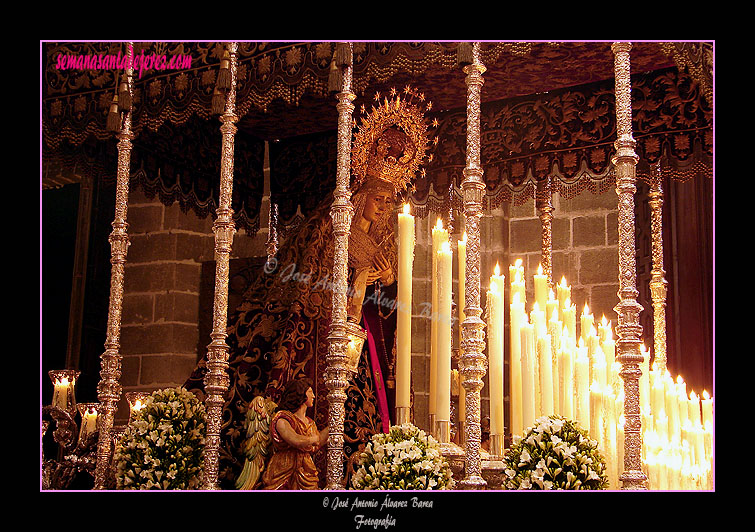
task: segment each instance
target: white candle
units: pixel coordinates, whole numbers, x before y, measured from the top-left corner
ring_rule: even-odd
[[[491,276],[490,288],[487,293],[488,329],[488,341],[490,416],[490,435],[504,435],[503,399],[504,395],[503,372],[503,336],[504,332],[503,321],[503,295],[500,291],[500,286]]]
[[[562,335],[560,365],[559,371],[560,375],[561,401],[562,415],[568,419],[574,419],[574,396],[573,373],[573,361],[574,353],[573,340],[570,336],[565,326]]]
[[[438,218],[435,226],[432,230],[432,256],[431,273],[432,277],[431,284],[431,306],[432,310],[431,317],[431,334],[429,399],[428,410],[431,418],[436,415],[437,411],[437,381],[436,383],[438,355],[437,349],[438,333],[439,309],[437,268],[438,254],[444,241],[447,241],[448,235],[447,230],[443,228],[442,218]]]
[[[510,394],[511,430],[514,435],[520,436],[524,428],[522,418],[522,389],[521,336],[520,329],[523,321],[526,317],[524,309],[524,303],[520,299],[520,293],[515,293],[510,308]]]
[[[553,317],[555,312],[555,319],[558,320],[558,301],[555,297],[552,289],[549,289],[549,294],[548,299],[546,303],[545,311],[546,319],[550,321]]]
[[[62,410],[68,410],[69,407],[68,394],[70,383],[67,377],[64,376],[54,381],[54,389],[53,393],[52,406],[58,407]]]
[[[702,410],[702,421],[703,427],[707,430],[712,430],[713,424],[713,399],[708,392],[704,389],[702,396],[701,404]]]
[[[450,421],[450,389],[452,333],[451,329],[452,295],[452,251],[449,243],[446,239],[442,244],[437,257],[438,296],[439,305],[437,349],[437,374],[436,378],[437,388],[436,421]]]
[[[571,298],[571,287],[567,286],[565,277],[562,277],[561,281],[557,287],[557,297],[559,304],[559,308],[563,310],[566,306],[566,300]]]
[[[524,323],[521,327],[522,393],[522,418],[525,431],[534,425],[535,418],[535,389],[534,366],[535,349],[534,340],[534,329],[531,323]]]
[[[466,294],[466,250],[467,234],[465,230],[462,239],[457,242],[458,281],[458,307],[459,329],[459,353],[462,354],[461,344],[463,337],[463,324],[466,316],[464,311]],[[459,388],[459,419],[464,423],[466,419],[466,391],[463,386],[460,377]]]
[[[525,286],[524,279],[524,270],[522,264],[522,259],[516,259],[515,264],[509,266],[509,276],[511,284],[510,299],[510,303],[513,302],[515,294],[519,293],[519,301],[525,304],[526,300]]]
[[[590,431],[589,402],[589,360],[586,348],[584,344],[584,340],[580,337],[575,365],[576,403],[576,420],[585,430]]]
[[[415,217],[409,213],[409,205],[405,204],[403,210],[398,216],[399,247],[398,252],[398,272],[397,303],[396,360],[396,407],[407,408],[411,406],[410,392],[411,388],[411,330],[412,298],[412,279],[415,242]]]
[[[590,330],[594,324],[594,318],[590,311],[586,302],[581,316],[580,317],[580,323],[581,327],[580,332],[580,336],[587,342],[588,337]]]
[[[639,380],[640,406],[642,412],[646,413],[650,413],[650,395],[651,391],[650,387],[649,354],[644,352],[643,353],[643,362],[640,363],[641,374]]]
[[[558,318],[557,309],[551,316],[548,325],[548,330],[551,340],[551,348],[553,368],[552,370],[554,414],[562,415],[561,404],[559,367],[560,345],[562,326]]]
[[[577,338],[576,331],[576,305],[571,305],[571,300],[567,298],[563,307],[562,306],[563,320],[564,324],[569,332],[569,336],[574,339],[575,343]]]
[[[697,426],[702,424],[701,417],[701,409],[699,396],[697,396],[695,392],[691,390],[688,406],[688,417],[693,425]]]
[[[689,422],[688,409],[688,403],[686,391],[686,384],[681,376],[677,376],[676,387],[676,396],[678,405],[679,417],[679,426],[684,427]]]
[[[676,385],[668,372],[667,371],[665,378],[665,409],[669,418],[669,437],[671,441],[675,441],[679,439],[680,435],[679,414],[679,409]]]
[[[547,276],[543,274],[542,264],[538,264],[537,272],[534,276],[534,294],[535,300],[538,304],[541,310],[545,311],[548,298],[548,283]]]
[[[547,334],[538,338],[539,375],[540,377],[540,407],[541,405],[540,415],[549,416],[555,414],[554,400],[553,373],[553,361],[550,335]]]

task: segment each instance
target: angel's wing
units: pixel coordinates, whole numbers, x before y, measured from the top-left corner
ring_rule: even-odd
[[[271,400],[262,396],[258,396],[251,401],[245,420],[247,438],[242,445],[242,450],[246,458],[244,466],[236,482],[236,488],[240,490],[253,490],[260,478],[269,457],[273,451],[271,440],[270,425],[273,413],[277,405]]]

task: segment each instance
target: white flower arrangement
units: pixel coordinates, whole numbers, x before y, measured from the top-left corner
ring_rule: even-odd
[[[392,426],[388,434],[376,433],[367,444],[360,456],[358,466],[351,480],[352,487],[356,489],[375,490],[427,490],[452,489],[454,485],[451,468],[440,452],[440,445],[434,438],[410,423],[406,423],[400,426]]]
[[[507,490],[596,490],[608,488],[605,460],[599,451],[597,441],[593,440],[577,423],[558,416],[545,416],[536,420],[535,425],[518,441],[512,445],[504,455],[505,471],[504,483]]]
[[[182,388],[169,388],[153,392],[145,401],[143,408],[134,414],[116,448],[114,458],[116,485],[118,489],[162,489],[166,490],[185,489],[196,489],[200,486],[206,429],[206,415],[204,405],[190,392]]]

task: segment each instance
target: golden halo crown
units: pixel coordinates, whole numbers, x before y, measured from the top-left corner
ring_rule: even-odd
[[[375,96],[376,105],[367,113],[363,105],[361,109],[362,117],[353,139],[351,168],[353,177],[352,190],[357,191],[365,181],[375,179],[391,183],[395,193],[402,192],[413,186],[413,181],[418,171],[424,172],[422,165],[432,159],[432,155],[428,155],[431,144],[437,144],[437,139],[430,139],[429,127],[425,120],[425,113],[431,110],[432,102],[425,103],[425,96],[408,85],[401,93],[393,88],[381,103],[379,92]],[[437,128],[437,119],[432,125]]]

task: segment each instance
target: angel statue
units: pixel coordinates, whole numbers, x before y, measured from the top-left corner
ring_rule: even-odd
[[[334,198],[330,194],[298,229],[282,242],[275,261],[269,261],[244,294],[243,301],[229,318],[226,341],[229,346],[229,389],[226,395],[221,428],[219,485],[226,490],[248,485],[259,441],[247,432],[257,423],[262,423],[267,411],[261,396],[280,405],[286,385],[303,377],[310,379],[313,394],[312,417],[317,426],[328,426],[328,405],[325,375],[332,307],[334,246],[333,229],[330,209]],[[351,182],[353,214],[349,238],[347,310],[348,319],[362,326],[367,335],[357,372],[346,389],[344,443],[347,467],[375,432],[387,432],[395,412],[395,394],[392,372],[395,356],[397,250],[394,229],[397,222],[396,200],[409,191],[430,146],[423,108],[418,105],[425,98],[409,87],[402,93],[394,93],[364,117],[352,140]],[[206,361],[202,358],[184,386],[203,398]],[[320,473],[319,486],[324,487],[325,449],[308,454]],[[284,439],[287,430],[270,421],[270,435]],[[275,452],[267,469],[269,477],[277,474],[272,468]],[[296,485],[305,486],[315,478],[309,478]]]

